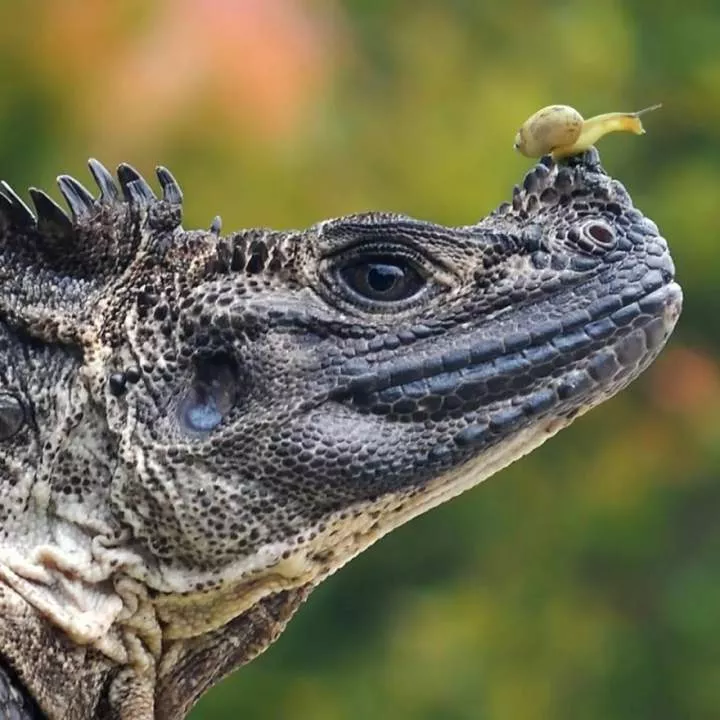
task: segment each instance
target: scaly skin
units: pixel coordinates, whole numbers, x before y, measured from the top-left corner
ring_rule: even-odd
[[[222,237],[217,224],[208,232],[181,229],[181,191],[167,171],[160,169],[161,200],[129,166],[118,168],[119,188],[100,164],[90,164],[102,192],[96,200],[72,178],[59,180],[73,219],[36,190],[37,221],[7,186],[0,187],[3,222],[0,263],[0,335],[3,351],[0,403],[0,654],[50,719],[182,718],[204,690],[270,645],[313,587],[388,531],[471,487],[538,446],[581,414],[617,393],[651,363],[670,335],[680,312],[682,297],[666,242],[635,207],[621,184],[606,175],[594,150],[560,165],[543,158],[505,204],[476,225],[452,228],[381,212],[324,221],[304,231],[247,230]]]

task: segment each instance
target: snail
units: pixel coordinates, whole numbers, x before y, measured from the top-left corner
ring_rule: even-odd
[[[585,120],[575,108],[564,105],[553,105],[545,107],[533,114],[520,128],[515,138],[514,148],[527,157],[536,158],[549,154],[555,159],[582,153],[593,145],[602,137],[610,132],[625,131],[640,135],[645,133],[640,116],[662,107],[658,104],[633,113],[615,112],[598,115]]]

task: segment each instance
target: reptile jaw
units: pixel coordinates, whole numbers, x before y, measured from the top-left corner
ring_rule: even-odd
[[[637,315],[614,345],[597,348],[578,359],[575,366],[552,379],[541,389],[516,396],[509,402],[498,403],[495,409],[486,409],[486,416],[481,422],[473,423],[455,435],[454,442],[459,448],[477,450],[479,446],[487,446],[504,440],[507,434],[544,416],[557,419],[565,425],[623,389],[651,363],[666,343],[678,319],[682,304],[682,292],[679,285],[673,282],[647,295],[640,302],[640,306],[655,307],[658,312],[648,317]],[[448,449],[436,448],[430,454],[438,459],[450,454]],[[627,305],[622,310],[627,313]]]
[[[441,355],[429,355],[424,359],[389,364],[388,370],[367,364],[368,371],[351,379],[331,393],[330,400],[348,404],[360,413],[371,413],[391,421],[438,422],[496,405],[502,406],[506,400],[534,399],[537,405],[523,406],[529,414],[553,404],[550,396],[544,403],[541,398],[553,389],[546,386],[536,393],[533,388],[549,378],[559,398],[575,394],[563,389],[564,369],[586,363],[588,368],[588,379],[598,383],[611,382],[616,375],[624,376],[647,364],[644,359],[653,357],[671,331],[680,311],[682,296],[679,286],[671,281],[638,296],[603,298],[561,319],[546,323],[536,332],[516,334],[503,341],[495,337],[485,337]]]

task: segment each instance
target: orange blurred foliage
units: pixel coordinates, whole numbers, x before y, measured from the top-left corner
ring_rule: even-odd
[[[666,411],[699,417],[717,413],[717,409],[720,405],[720,368],[716,360],[699,350],[680,346],[670,346],[658,359],[650,375],[653,399],[660,408]]]
[[[48,3],[38,19],[36,36],[37,62],[46,64],[45,74],[56,75],[58,83],[69,76],[74,78],[73,114],[87,122],[89,130],[100,134],[105,147],[121,148],[139,141],[152,145],[187,116],[208,116],[259,138],[278,139],[290,134],[328,88],[338,62],[340,25],[330,3],[325,4],[322,13],[312,11],[308,4],[293,0],[166,0],[133,10],[132,3],[95,3],[84,0],[72,0],[60,3]]]

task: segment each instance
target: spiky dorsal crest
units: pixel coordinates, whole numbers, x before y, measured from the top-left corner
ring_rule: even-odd
[[[89,168],[99,190],[96,198],[80,181],[68,175],[60,175],[57,180],[60,191],[68,206],[67,212],[44,191],[33,187],[29,191],[35,213],[6,182],[0,182],[0,312],[7,321],[30,328],[66,325],[79,316],[80,310],[93,302],[93,294],[119,279],[141,251],[151,251],[156,243],[160,252],[168,247],[174,231],[180,228],[182,217],[182,191],[170,171],[160,166],[155,170],[163,194],[158,198],[144,178],[131,165],[121,164],[117,170],[117,181],[99,161],[90,159]],[[43,332],[46,337],[53,333]]]
[[[145,179],[131,165],[121,164],[117,170],[118,183],[101,163],[91,158],[89,167],[99,189],[97,198],[77,180],[69,175],[60,175],[57,180],[60,191],[69,208],[69,214],[42,190],[32,187],[29,192],[35,209],[35,214],[5,181],[0,184],[0,250],[22,263],[73,277],[90,279],[116,272],[133,258],[143,225],[169,230],[181,224],[182,191],[172,175],[165,167],[157,167],[156,174],[162,189],[162,196],[159,200]]]

